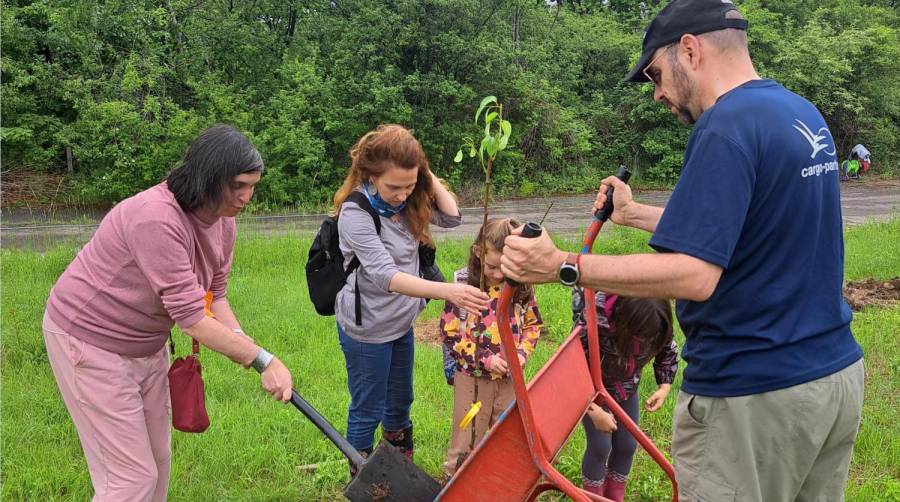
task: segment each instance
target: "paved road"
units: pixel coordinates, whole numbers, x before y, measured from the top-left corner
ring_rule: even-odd
[[[491,209],[491,216],[515,217],[521,221],[531,220],[539,221],[552,201],[553,205],[543,224],[554,234],[580,234],[590,222],[590,209],[595,197],[593,193],[586,195],[504,202]],[[842,212],[845,225],[858,225],[871,220],[885,220],[900,217],[900,181],[880,182],[865,183],[845,183],[841,185]],[[481,223],[481,208],[463,208],[464,222],[463,227],[452,230],[463,235],[474,235]],[[641,202],[661,207],[665,205],[670,195],[670,191],[642,191],[635,194],[635,198]],[[448,231],[439,228],[435,233],[439,235]]]
[[[595,195],[585,195],[506,201],[497,204],[492,208],[491,215],[514,217],[522,221],[533,220],[539,222],[552,201],[553,205],[543,224],[555,235],[580,235],[590,220],[590,208]],[[900,217],[900,181],[842,183],[842,204],[844,223],[848,225],[857,225],[870,220],[884,220]],[[41,249],[61,244],[81,245],[88,240],[96,228],[96,224],[78,225],[33,225],[0,227],[0,244],[3,248],[26,247]],[[239,232],[243,235],[276,235],[295,232],[314,231],[322,219],[323,215],[286,215],[282,216],[245,216],[239,218]],[[453,230],[435,229],[436,236],[448,235],[474,236],[481,221],[481,208],[467,207],[462,209],[465,224]],[[658,206],[664,206],[669,196],[669,191],[644,191],[634,194],[638,201]],[[19,215],[3,214],[3,225],[17,220]]]

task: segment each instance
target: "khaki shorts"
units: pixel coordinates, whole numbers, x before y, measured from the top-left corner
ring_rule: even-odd
[[[846,368],[823,378],[788,388],[754,395],[720,398],[679,393],[674,418],[673,454],[680,502],[760,501],[764,502],[813,501],[842,501],[853,447],[860,423],[864,385],[864,361],[860,360]]]

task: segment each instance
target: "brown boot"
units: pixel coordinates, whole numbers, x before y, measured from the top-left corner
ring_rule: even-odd
[[[400,450],[404,455],[412,461],[414,453],[413,431],[413,427],[411,424],[409,427],[395,431],[383,430],[383,439]]]

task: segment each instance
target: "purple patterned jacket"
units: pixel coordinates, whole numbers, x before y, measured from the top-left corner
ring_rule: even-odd
[[[634,338],[630,352],[627,356],[620,355],[615,342],[615,325],[610,320],[613,307],[618,296],[596,292],[595,297],[601,358],[602,380],[608,392],[619,402],[629,399],[638,389],[643,368],[652,358],[655,378],[658,385],[673,383],[679,364],[678,347],[673,339],[656,354],[648,354],[649,346]],[[584,298],[582,288],[576,288],[573,292],[572,307],[575,324],[585,325],[583,313]],[[582,329],[581,342],[587,358],[588,352],[587,329]]]

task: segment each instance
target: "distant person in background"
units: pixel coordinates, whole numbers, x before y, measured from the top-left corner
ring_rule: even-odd
[[[234,216],[248,203],[265,167],[258,151],[244,135],[230,126],[217,125],[200,134],[188,148],[180,165],[161,183],[120,202],[106,215],[92,238],[67,268],[51,290],[43,321],[43,332],[49,360],[64,401],[77,430],[86,458],[94,490],[94,501],[165,501],[171,463],[167,339],[174,323],[196,341],[241,365],[259,370],[263,388],[275,398],[286,402],[291,398],[292,376],[286,367],[243,332],[226,297],[236,231]],[[205,296],[211,291],[213,318],[205,314]]]
[[[842,162],[841,167],[841,181],[847,181],[850,179],[859,179],[861,173],[867,172],[871,166],[871,154],[867,148],[861,144],[857,144],[852,148],[848,159]]]

